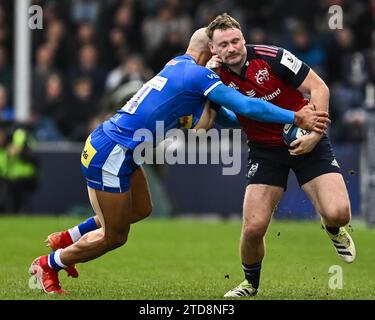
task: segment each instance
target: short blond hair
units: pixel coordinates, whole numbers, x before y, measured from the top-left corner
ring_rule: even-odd
[[[206,33],[210,40],[212,40],[213,34],[215,30],[222,30],[231,29],[233,28],[241,30],[241,27],[239,22],[227,13],[223,13],[222,15],[218,15],[208,26],[206,29]]]

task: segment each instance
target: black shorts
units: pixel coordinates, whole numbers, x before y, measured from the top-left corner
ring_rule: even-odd
[[[289,171],[291,169],[294,171],[300,186],[321,175],[332,172],[341,173],[339,165],[336,159],[330,142],[327,136],[323,136],[311,153],[299,156],[293,156],[289,154],[288,147],[265,148],[258,145],[249,144],[248,168],[246,177],[247,179],[247,185],[252,184],[263,184],[282,187],[286,190]]]

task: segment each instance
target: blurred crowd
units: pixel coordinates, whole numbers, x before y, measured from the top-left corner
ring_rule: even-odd
[[[289,50],[313,68],[327,82],[331,91],[330,110],[332,121],[330,132],[333,140],[361,140],[364,136],[367,109],[375,106],[375,0],[330,0],[310,1],[288,0],[189,0],[32,0],[33,4],[43,7],[43,30],[32,30],[32,122],[36,139],[40,141],[83,141],[91,130],[102,120],[123,104],[146,81],[159,71],[170,58],[183,52],[192,33],[197,28],[207,25],[218,14],[227,12],[234,16],[242,25],[247,42],[277,45]],[[13,20],[14,0],[0,0],[0,120],[11,121],[14,117],[12,93],[13,87],[13,67],[14,31]],[[343,30],[330,30],[328,23],[330,16],[328,9],[333,4],[341,5],[344,13]]]

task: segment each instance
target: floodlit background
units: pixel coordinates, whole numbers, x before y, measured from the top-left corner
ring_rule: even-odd
[[[92,214],[80,165],[80,153],[85,139],[96,126],[115,111],[174,56],[183,53],[194,30],[207,25],[218,14],[228,12],[242,24],[244,35],[248,43],[270,44],[286,48],[313,68],[327,83],[331,91],[330,112],[332,122],[329,133],[349,191],[354,219],[364,234],[364,243],[369,244],[375,235],[369,227],[375,224],[375,147],[375,0],[344,1],[254,0],[192,0],[188,1],[176,0],[0,0],[0,213],[8,216],[0,220],[3,230],[14,230],[13,237],[29,223],[38,226],[34,234],[26,233],[33,243],[57,228],[66,228]],[[234,218],[235,227],[224,227],[230,247],[222,250],[231,250],[226,267],[241,277],[237,251],[247,160],[246,138],[242,136],[242,172],[235,176],[222,176],[222,165],[145,165],[155,206],[153,215],[145,225],[155,232],[161,228],[160,222],[151,222],[157,217],[165,219],[190,215],[199,219],[209,217]],[[319,229],[317,217],[310,202],[298,187],[295,177],[291,173],[287,193],[278,207],[275,219],[287,231],[289,219],[300,220],[301,227],[308,219]],[[23,171],[6,161],[11,143],[28,144],[30,166]],[[343,29],[329,29],[329,8],[337,4],[343,9]],[[30,28],[30,19],[42,9],[42,27],[32,20],[34,28]],[[43,248],[39,243],[30,249],[29,259]],[[12,247],[13,242],[4,232],[0,237],[5,237]],[[215,298],[215,293],[205,296],[204,292],[198,297]],[[164,228],[175,228],[170,220]],[[199,235],[199,239],[210,241],[210,237]],[[216,239],[210,251],[221,237],[215,234]],[[324,250],[330,250],[327,238]],[[27,11],[33,5],[40,6],[34,10]],[[178,242],[179,234],[171,234]],[[273,235],[280,233],[276,226]],[[271,241],[282,239],[274,236]],[[24,282],[20,281],[19,293]],[[228,273],[223,269],[220,276]]]

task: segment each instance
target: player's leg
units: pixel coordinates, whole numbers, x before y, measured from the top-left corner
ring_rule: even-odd
[[[275,207],[279,200],[283,192],[283,188],[263,185],[251,185],[247,187],[244,202],[244,209],[243,224],[240,242],[240,253],[245,279],[240,285],[226,293],[224,297],[232,297],[251,296],[257,293],[259,285],[262,261],[265,253],[265,246],[264,237]]]
[[[100,208],[97,202],[96,196],[94,193],[93,189],[89,188],[89,196],[92,207],[96,215],[73,227],[68,230],[54,233],[48,236],[46,241],[48,246],[54,251],[67,247],[78,241],[84,235],[99,228],[103,225],[100,220],[101,214],[97,214],[100,212]],[[132,210],[131,215],[131,223],[137,222],[149,216],[152,210],[152,206],[151,197],[145,173],[142,167],[138,167],[132,174],[130,178],[130,183],[134,191],[131,194]],[[64,269],[69,274],[67,275],[75,278],[79,276],[78,272],[75,265],[71,265]]]
[[[152,211],[152,202],[148,184],[143,167],[139,167],[131,176],[131,185],[133,189],[138,191],[136,192],[132,192],[132,219],[131,223],[137,222],[149,216]],[[67,230],[53,233],[48,236],[45,242],[53,251],[64,248],[76,242],[84,235],[89,232],[97,229],[101,227],[100,218],[96,215],[91,217],[77,225]],[[92,207],[95,208],[95,206],[90,198]]]
[[[59,249],[48,256],[42,256],[34,260],[29,270],[30,274],[34,277],[36,288],[42,289],[47,293],[62,293],[58,277],[58,271],[80,262],[85,262],[96,258],[113,249],[125,244],[130,229],[131,203],[131,190],[120,193],[114,193],[96,190],[89,188],[89,193],[90,199],[101,222],[102,227],[86,234],[75,243],[64,249]]]
[[[240,255],[243,269],[246,280],[238,286],[225,294],[225,297],[231,297],[250,296],[256,294],[259,286],[261,266],[265,253],[265,235],[273,213],[276,206],[282,196],[284,189],[281,187],[257,184],[247,186],[244,200],[243,209],[243,222],[240,243]]]
[[[347,189],[338,163],[333,152],[333,149],[327,136],[323,136],[317,145],[309,154],[295,158],[299,159],[293,169],[301,187],[307,194],[311,200],[317,212],[321,215],[324,228],[332,242],[339,257],[346,262],[352,262],[355,258],[355,246],[353,241],[349,234],[344,227],[350,221],[351,215],[350,203]]]
[[[112,250],[125,243],[130,228],[132,207],[131,203],[132,193],[130,186],[131,175],[137,168],[132,160],[132,154],[130,150],[112,141],[103,131],[100,125],[87,139],[81,158],[82,169],[88,185],[90,200],[102,227],[85,234],[75,243],[63,249],[59,249],[48,256],[42,256],[34,260],[29,271],[38,282],[44,291],[48,293],[60,293],[61,289],[58,279],[58,271],[77,262],[88,261],[100,256],[106,252]]]
[[[54,251],[67,247],[76,242],[84,235],[89,232],[97,229],[101,227],[101,225],[98,216],[94,216],[89,218],[75,226],[67,230],[55,232],[47,236],[47,239],[45,240],[46,246],[50,247]]]
[[[81,239],[81,237],[99,228],[103,225],[100,220],[104,221],[101,211],[94,189],[88,188],[88,193],[92,207],[97,214],[96,216],[90,218],[76,226],[66,231],[54,233],[48,237],[48,243],[53,250],[55,251],[69,246]],[[148,184],[143,168],[139,167],[131,176],[131,184],[133,191],[131,194],[132,209],[131,214],[131,223],[134,223],[148,217],[152,210],[151,196],[149,191]],[[78,272],[74,264],[65,268],[69,276],[78,277]],[[95,237],[102,234],[102,230],[87,236],[88,238]]]
[[[246,190],[243,208],[243,223],[240,242],[240,254],[243,264],[250,265],[258,263],[263,259],[265,252],[265,247],[264,238],[273,213],[284,192],[283,188],[275,186],[263,185],[249,185]]]
[[[347,189],[338,163],[333,152],[333,149],[327,136],[323,136],[311,153],[300,157],[296,165],[293,169],[301,187],[307,194],[314,205],[316,210],[321,216],[324,227],[339,257],[346,262],[350,262],[354,261],[356,255],[354,242],[344,226],[349,223],[351,216],[350,202]]]
[[[317,211],[320,213],[324,227],[334,246],[337,253],[342,260],[349,263],[354,261],[356,254],[354,242],[344,226],[350,222],[351,214],[350,201],[343,177],[340,173],[334,172],[321,175],[306,183],[302,187],[313,203]]]
[[[131,223],[135,223],[149,216],[152,211],[152,202],[148,184],[143,167],[139,167],[131,176],[131,185],[133,190],[137,190],[137,192],[132,192],[132,214]],[[98,215],[91,217],[79,224],[67,230],[53,233],[48,236],[45,242],[54,252],[55,250],[65,248],[78,241],[85,234],[101,227],[101,223]],[[93,208],[97,207],[92,201],[92,197],[90,197],[91,204]]]
[[[133,192],[132,193],[132,204],[131,223],[135,223],[141,220],[147,218],[151,214],[153,206],[150,193],[148,184],[144,170],[141,166],[136,170],[135,170],[131,177],[131,184]]]
[[[130,229],[130,224],[132,208],[131,203],[131,196],[132,190],[121,193],[113,193],[95,190],[89,193],[93,203],[97,201],[99,208],[98,216],[101,213],[103,221],[103,227],[85,234],[79,241],[64,249],[61,249],[60,260],[62,264],[67,266],[73,264],[92,260],[111,250],[115,249],[126,243],[128,234]]]
[[[67,230],[63,231],[55,232],[49,235],[45,241],[46,245],[54,251],[65,248],[71,245],[79,240],[85,234],[97,229],[101,227],[101,223],[99,218],[96,214],[95,216],[91,217],[77,225]],[[64,269],[70,277],[75,278],[79,276],[78,270],[76,268],[74,264]],[[94,212],[98,212],[97,211],[98,206],[93,204],[90,196],[89,196],[91,204],[93,209],[94,207]],[[90,195],[90,190],[88,194]]]
[[[243,212],[243,223],[240,241],[240,253],[242,265],[246,280],[236,287],[225,294],[225,297],[233,297],[256,295],[259,285],[262,261],[265,254],[265,247],[264,238],[273,213],[277,204],[280,200],[286,187],[289,167],[285,165],[283,159],[290,156],[286,149],[277,149],[273,150],[264,148],[254,147],[250,147],[247,181],[247,187],[244,199]]]

